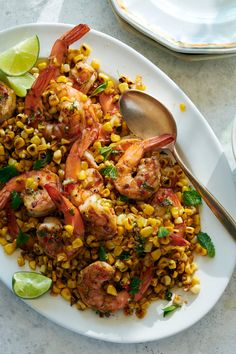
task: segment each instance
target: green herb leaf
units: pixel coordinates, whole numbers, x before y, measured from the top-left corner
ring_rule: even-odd
[[[129,202],[130,200],[127,196],[121,195],[120,194],[119,199],[120,201],[125,202]]]
[[[158,233],[158,237],[161,238],[165,237],[169,235],[169,230],[162,226],[160,228],[159,226]]]
[[[11,193],[11,205],[12,209],[17,210],[19,207],[23,202],[22,198],[21,198],[19,193],[15,190],[14,189]]]
[[[102,175],[111,177],[112,179],[116,179],[118,175],[118,174],[117,170],[115,166],[110,166],[106,167],[102,169],[100,170],[102,171],[100,171]]]
[[[121,260],[128,260],[130,257],[130,255],[128,251],[122,251],[122,252],[118,258]]]
[[[99,150],[100,154],[104,157],[104,161],[106,161],[112,153],[113,154],[121,153],[117,150],[113,150],[113,148],[109,146],[104,146],[106,147],[101,147]]]
[[[170,290],[166,290],[165,297],[166,300],[169,301],[172,299],[172,292]]]
[[[7,166],[5,167],[0,169],[0,183],[1,183],[5,184],[6,183],[12,178],[19,175],[19,172],[16,167],[12,166]]]
[[[106,89],[108,85],[108,81],[105,81],[104,83],[100,85],[94,90],[90,96],[91,97],[96,95],[102,92]]]
[[[137,256],[143,256],[145,254],[144,249],[145,239],[138,235],[136,238],[136,243],[134,248],[136,253],[139,255]]]
[[[156,190],[145,181],[144,183],[143,181],[142,187],[147,190],[152,192],[152,191]]]
[[[173,205],[173,203],[170,198],[164,198],[162,202],[161,203],[162,206],[169,206]]]
[[[191,190],[183,192],[183,203],[188,206],[192,206],[201,205],[202,203],[202,199],[200,195],[196,190],[192,189]]]
[[[69,214],[73,216],[75,215],[74,209],[70,208],[72,209],[69,209]]]
[[[100,246],[98,252],[99,260],[102,261],[106,261],[108,257],[107,256],[105,249],[103,246]]]
[[[169,314],[176,310],[178,308],[182,306],[175,304],[171,304],[173,305],[167,306],[167,307],[163,309],[163,317],[164,317]]]
[[[43,167],[52,161],[53,156],[53,152],[51,150],[46,152],[46,155],[44,159],[42,159],[35,161],[32,167],[35,170],[37,170]]]
[[[17,237],[16,242],[17,247],[19,247],[25,244],[29,240],[30,236],[26,234],[20,229]]]
[[[139,290],[141,282],[142,282],[140,278],[136,277],[133,277],[131,280],[130,287],[130,291],[128,292],[132,295],[135,295]]]
[[[209,258],[210,257],[214,257],[215,255],[215,247],[210,237],[207,233],[199,232],[197,236],[197,239],[200,245],[207,250]]]
[[[42,237],[46,237],[47,236],[47,232],[44,230],[38,230],[37,232],[37,236]]]

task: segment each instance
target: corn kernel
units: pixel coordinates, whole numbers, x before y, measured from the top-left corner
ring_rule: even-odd
[[[71,299],[71,293],[69,288],[66,287],[61,290],[61,295],[65,300],[70,301]]]
[[[66,73],[70,71],[70,65],[68,64],[62,64],[61,69],[61,71]]]
[[[151,205],[147,204],[146,204],[143,210],[143,211],[146,215],[151,216],[153,214],[154,210],[154,209]]]
[[[157,261],[161,256],[161,250],[159,249],[154,250],[156,251],[151,252],[151,255],[154,261]]]
[[[142,228],[146,226],[147,224],[147,219],[143,218],[144,217],[141,217],[137,218],[137,226],[140,228]]]
[[[56,81],[59,83],[67,83],[68,80],[66,76],[62,75],[58,77]],[[59,101],[58,102],[59,104]]]
[[[68,233],[69,234],[72,236],[74,231],[74,227],[73,226],[68,224],[69,225],[65,225],[64,228]]]
[[[182,217],[178,216],[180,217],[177,217],[174,221],[175,224],[182,224],[183,222],[183,221]]]
[[[78,174],[78,178],[81,182],[82,181],[86,179],[86,172],[83,170],[81,170]]]
[[[158,220],[154,218],[148,218],[147,221],[147,225],[153,226],[153,227],[157,225],[158,224]]]
[[[17,258],[17,262],[20,267],[24,266],[25,264],[25,259],[21,256]]]
[[[30,142],[31,140],[31,143],[37,145],[37,146],[41,144],[41,139],[36,135],[35,135],[31,138]]]
[[[107,132],[112,132],[113,130],[110,122],[107,122],[103,124],[103,129]]]
[[[99,70],[100,66],[100,62],[98,60],[94,59],[91,61],[91,65],[93,69],[98,70]]]
[[[186,110],[186,105],[184,103],[180,103],[179,107],[180,107],[181,112],[185,112]]]
[[[123,250],[121,246],[116,246],[113,252],[115,257],[117,257],[121,254]]]
[[[5,246],[7,243],[6,239],[2,237],[0,237],[0,245]]]
[[[36,262],[37,261],[33,260],[29,262],[29,265],[32,270],[35,270],[36,268]]]
[[[4,251],[9,255],[11,255],[16,249],[16,242],[12,242],[14,243],[9,243],[4,246]]]
[[[64,270],[65,269],[69,269],[70,267],[70,262],[68,261],[64,262],[61,264],[61,266]]]
[[[102,146],[100,141],[95,141],[93,145],[94,149],[95,149],[99,150],[101,147]]]
[[[104,81],[104,82],[109,80],[109,78],[106,74],[102,73],[99,73],[98,77]]]
[[[21,121],[17,121],[16,123],[17,127],[21,128],[19,129],[24,129],[24,125]]]
[[[121,83],[118,85],[118,86],[120,93],[124,93],[123,92],[128,90],[129,88],[128,84],[125,82]]]
[[[73,59],[74,63],[76,63],[83,60],[84,59],[84,55],[83,54],[80,54],[76,55]]]
[[[191,287],[190,286],[190,291],[194,294],[196,295],[199,294],[200,290],[200,284],[197,284],[195,285]]]
[[[129,231],[133,229],[134,225],[133,221],[128,217],[124,219],[123,224],[123,225],[127,231]]]
[[[165,286],[169,286],[171,284],[171,280],[170,276],[166,275],[163,277],[162,277],[161,281]]]
[[[31,177],[30,177],[26,179],[25,185],[26,189],[31,189],[36,190],[38,186],[38,183]]]
[[[113,143],[118,142],[119,142],[121,138],[120,135],[119,135],[112,133],[111,136],[111,140]]]
[[[38,64],[38,69],[41,70],[45,69],[47,66],[47,62],[43,62],[45,61],[41,62]]]
[[[38,149],[36,145],[34,144],[32,144],[28,146],[26,150],[27,150],[28,153],[32,156],[36,156],[38,153]]]
[[[96,155],[95,161],[98,163],[100,163],[104,161],[104,156],[102,155],[98,155],[97,157]]]
[[[60,164],[62,156],[62,154],[61,149],[60,151],[59,149],[55,151],[53,155],[53,161],[58,164]]]
[[[112,296],[117,296],[117,292],[115,287],[113,285],[109,284],[107,288],[107,294],[114,295]]]
[[[110,190],[107,188],[105,188],[101,193],[102,196],[106,198],[107,197],[110,195]]]
[[[76,282],[76,280],[68,279],[67,284],[68,288],[71,289],[75,289],[77,285]]]
[[[145,228],[141,229],[140,234],[142,237],[148,237],[152,235],[153,231],[153,227],[151,226],[146,226]]]
[[[67,255],[64,253],[60,253],[58,254],[57,255],[57,260],[58,262],[62,261],[66,261],[67,259]]]
[[[80,238],[76,238],[72,243],[72,248],[74,249],[79,248],[83,246],[83,242]]]
[[[121,272],[125,272],[128,268],[126,264],[120,260],[117,260],[115,263],[115,267],[119,269]]]

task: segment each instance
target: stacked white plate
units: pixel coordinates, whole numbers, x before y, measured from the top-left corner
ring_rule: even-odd
[[[200,55],[200,59],[204,53],[207,59],[211,56],[215,58],[217,56],[223,56],[236,54],[236,0],[169,0],[147,0],[143,1],[137,0],[111,0],[115,12],[125,21],[141,32],[172,51],[179,53]]]

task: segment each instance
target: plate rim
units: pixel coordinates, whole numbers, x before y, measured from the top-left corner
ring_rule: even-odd
[[[163,45],[167,48],[174,51],[174,52],[188,54],[236,54],[236,41],[232,42],[225,43],[225,48],[223,44],[209,44],[209,45],[201,43],[191,43],[180,41],[171,36],[166,33],[161,31],[161,29],[157,29],[154,31],[151,30],[146,26],[137,20],[135,15],[131,14],[123,7],[122,0],[110,0],[112,6],[114,10],[123,20],[131,25],[139,31],[146,35],[155,41]]]
[[[207,310],[204,314],[199,317],[191,322],[186,324],[179,329],[177,329],[169,334],[163,335],[160,339],[152,336],[145,340],[141,339],[131,340],[120,338],[120,340],[116,338],[110,338],[102,337],[95,333],[88,333],[81,331],[83,330],[74,329],[73,326],[63,324],[58,320],[49,316],[42,310],[35,306],[33,301],[23,301],[37,312],[42,315],[47,319],[63,327],[71,330],[76,333],[89,337],[109,342],[120,343],[132,343],[149,342],[166,338],[181,332],[189,328],[195,324],[205,316],[215,305],[224,292],[222,292],[215,300]],[[175,82],[160,69],[148,59],[131,47],[121,41],[102,32],[92,29],[91,32],[103,37],[107,38],[111,41],[131,51],[146,63],[150,65],[163,77],[173,86],[179,91],[183,94],[187,102],[191,103],[192,108],[197,112],[198,118],[206,126],[219,155],[222,155],[223,151],[222,147],[220,143],[209,124],[191,100]],[[47,26],[52,27],[71,28],[75,25],[71,24],[61,23],[46,23],[43,22],[39,23],[31,23],[9,27],[0,31],[0,36],[7,32],[16,30],[20,28],[42,27]],[[233,267],[224,288],[225,289],[229,282],[233,272],[235,267]],[[5,281],[1,279],[4,284],[9,288],[8,284]],[[236,257],[234,262],[236,264]]]

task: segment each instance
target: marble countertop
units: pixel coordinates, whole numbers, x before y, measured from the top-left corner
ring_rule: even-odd
[[[0,30],[20,24],[36,22],[60,22],[76,24],[83,22],[88,24],[93,28],[111,35],[129,45],[147,57],[176,82],[191,99],[208,121],[222,145],[231,167],[236,181],[236,167],[231,148],[231,131],[234,118],[236,114],[235,86],[236,80],[236,57],[214,60],[189,62],[181,60],[162,50],[152,41],[121,24],[113,13],[109,1],[105,0],[90,1],[86,0],[0,0]],[[236,325],[236,271],[231,280],[224,294],[212,310],[199,322],[187,330],[179,334],[157,342],[124,345],[108,343],[84,337],[59,327],[38,314],[17,298],[0,281],[0,354],[39,354],[92,353],[102,354],[115,353],[123,354],[128,352],[137,354],[141,353],[172,354],[176,353],[189,354],[232,354],[236,353],[235,329]]]

